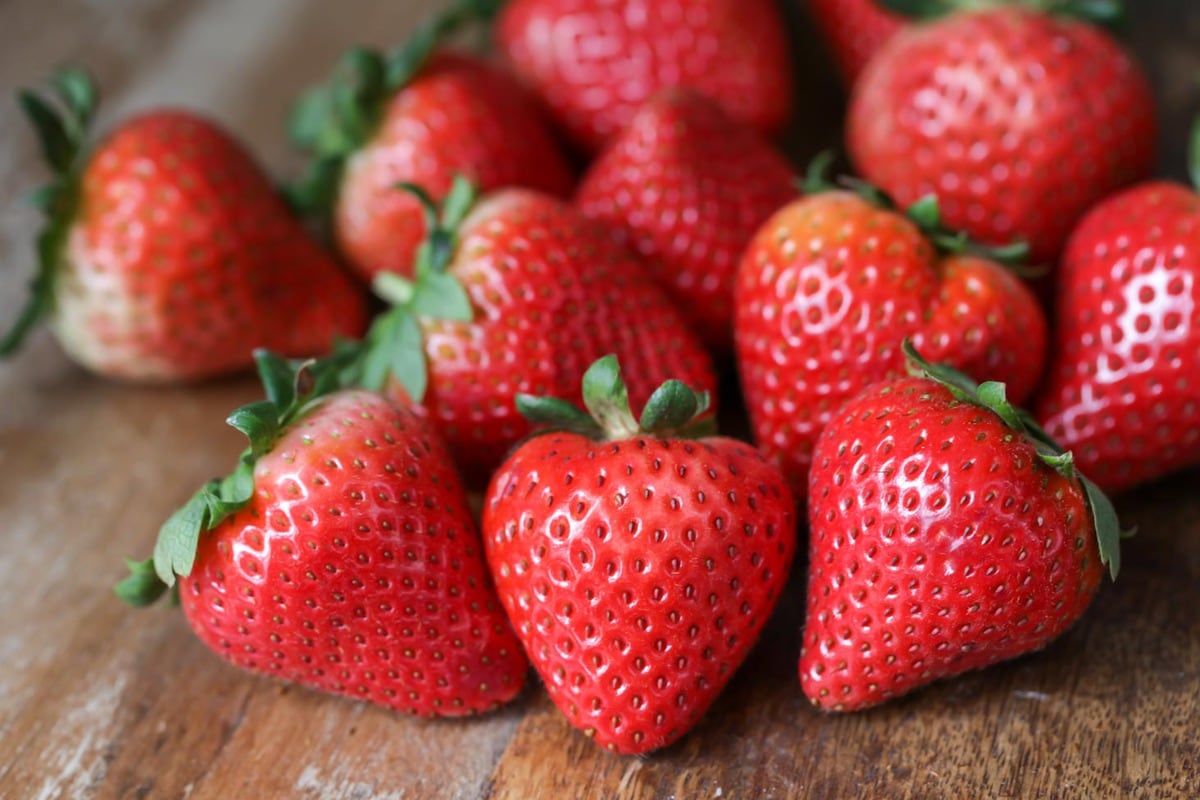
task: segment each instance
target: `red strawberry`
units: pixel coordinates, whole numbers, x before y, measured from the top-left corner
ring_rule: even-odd
[[[808,0],[809,9],[833,55],[836,64],[846,85],[852,87],[870,58],[908,23],[904,17],[881,6],[878,0]]]
[[[389,56],[359,49],[347,55],[332,86],[311,92],[298,108],[292,130],[298,143],[317,157],[306,180],[296,191],[299,206],[330,215],[336,245],[357,271],[368,279],[383,271],[411,276],[416,250],[425,237],[423,208],[412,196],[394,189],[399,182],[419,184],[440,201],[448,192],[455,177],[462,174],[486,190],[519,185],[566,197],[573,187],[573,175],[534,101],[507,72],[478,58],[432,50],[443,33],[466,20],[435,18],[410,46]],[[353,95],[353,103],[338,103],[339,93]]]
[[[714,103],[690,90],[669,90],[650,101],[589,169],[577,193],[576,204],[587,216],[611,225],[620,244],[630,246],[644,256],[650,273],[676,300],[692,324],[711,347],[729,351],[732,337],[733,291],[739,257],[755,231],[774,212],[796,196],[793,171],[788,162],[754,131],[732,120]]]
[[[808,606],[799,669],[802,688],[813,703],[824,710],[849,711],[865,708],[938,680],[1042,649],[1079,619],[1097,592],[1106,563],[1115,579],[1119,568],[1119,529],[1113,508],[1097,487],[1075,472],[1071,456],[1056,445],[1025,414],[1008,403],[1001,383],[976,386],[960,374],[924,364],[912,353],[921,377],[893,380],[870,388],[844,406],[820,435],[810,479],[810,528]]]
[[[76,361],[100,375],[134,380],[179,381],[199,379],[250,367],[254,348],[264,345],[290,355],[311,355],[327,351],[337,337],[359,335],[366,323],[366,299],[294,219],[262,170],[235,140],[213,123],[186,111],[160,110],[127,119],[90,153],[83,144],[95,106],[96,90],[88,75],[78,70],[64,70],[54,79],[54,99],[23,91],[20,102],[40,134],[45,154],[57,177],[34,197],[48,217],[38,241],[39,268],[29,306],[0,346],[0,354],[12,354],[37,321],[47,316],[64,350]]]
[[[676,374],[704,390],[716,387],[713,366],[703,346],[635,257],[612,242],[605,231],[559,200],[527,190],[506,190],[488,195],[474,207],[472,187],[461,180],[448,199],[440,221],[427,195],[432,233],[418,258],[415,284],[391,275],[376,283],[382,294],[397,302],[394,308],[377,319],[359,353],[360,380],[370,388],[405,389],[408,397],[424,406],[461,467],[471,478],[486,477],[530,427],[514,407],[514,394],[527,392],[577,400],[580,376],[597,357],[614,352],[624,359],[634,405],[644,403],[665,375]]]
[[[779,130],[791,115],[792,83],[783,21],[772,0],[546,0],[509,0],[496,24],[496,42],[519,76],[538,93],[575,141],[593,152],[631,120],[641,105],[661,90],[678,86],[691,88],[715,99],[731,116],[768,134]]]
[[[496,474],[485,498],[483,525],[487,557],[502,603],[551,697],[570,722],[607,748],[627,755],[665,747],[685,734],[711,705],[756,641],[786,582],[795,546],[793,502],[783,477],[746,444],[716,436],[689,442],[683,431],[706,400],[678,381],[668,381],[652,396],[639,422],[632,417],[616,358],[605,357],[584,375],[583,396],[592,417],[563,401],[521,397],[520,406],[535,419],[557,426],[562,431],[534,437],[517,449]]]
[[[1047,380],[1040,393],[1037,413],[1049,433],[1075,452],[1080,466],[1108,491],[1118,491],[1200,463],[1200,198],[1193,189],[1171,183],[1155,182],[1132,189],[1099,205],[1083,220],[1071,239],[1062,264],[1058,293],[1058,321]],[[1197,150],[1196,178],[1200,186],[1200,154]]]
[[[813,445],[822,429],[843,403],[871,383],[904,374],[901,340],[911,336],[929,357],[945,361],[978,377],[993,375],[1008,382],[1018,402],[1031,394],[1042,371],[1047,325],[1035,297],[1019,278],[991,259],[986,251],[971,252],[962,239],[939,230],[936,203],[930,198],[912,207],[907,216],[889,208],[884,198],[871,199],[845,190],[812,194],[785,207],[763,226],[744,254],[738,280],[735,331],[738,364],[755,440],[772,461],[782,466],[798,496],[804,496]]]
[[[989,245],[1025,239],[1035,263],[1053,263],[1073,226],[1090,206],[1115,190],[1148,175],[1153,167],[1156,131],[1152,91],[1146,77],[1130,55],[1104,31],[1086,22],[1015,7],[1001,7],[962,13],[902,31],[873,59],[857,84],[848,117],[847,137],[850,153],[860,173],[906,205],[932,192],[939,195],[946,223]]]
[[[267,354],[259,359],[269,399],[236,411],[229,421],[252,440],[233,475],[207,485],[163,527],[151,561],[130,565],[134,573],[118,587],[118,594],[137,605],[151,602],[179,577],[179,596],[186,619],[198,637],[218,655],[245,669],[416,714],[456,716],[490,710],[512,699],[523,685],[527,665],[511,628],[497,604],[466,497],[443,445],[420,418],[368,391],[338,391],[329,374],[300,372],[298,379],[287,363]]]

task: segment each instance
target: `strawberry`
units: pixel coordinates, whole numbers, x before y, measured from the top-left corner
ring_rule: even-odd
[[[1099,489],[1074,469],[1073,459],[1006,398],[1003,383],[974,384],[959,373],[924,363],[908,345],[916,376],[875,384],[845,405],[820,435],[810,479],[810,529],[808,603],[799,668],[801,687],[816,707],[832,711],[852,711],[875,705],[937,680],[1039,650],[1059,636],[1083,615],[1099,588],[1105,564],[1114,580],[1118,574],[1120,532],[1114,509]]]
[[[907,24],[906,18],[882,6],[878,0],[808,0],[809,10],[830,50],[844,83],[848,86],[853,85],[873,55]]]
[[[904,374],[904,359],[899,344],[911,336],[928,356],[981,377],[993,375],[1006,381],[1018,402],[1031,394],[1042,370],[1046,337],[1046,320],[1030,288],[995,260],[1019,255],[1019,248],[1007,252],[978,247],[940,227],[937,202],[929,197],[900,214],[887,198],[857,183],[858,192],[832,190],[819,177],[819,165],[807,188],[809,196],[785,207],[763,226],[747,248],[738,277],[735,331],[737,360],[755,440],[773,462],[782,466],[798,496],[804,496],[813,444],[840,405],[871,383]]]
[[[371,392],[338,389],[334,371],[319,364],[301,370],[266,352],[257,358],[269,399],[237,410],[228,420],[252,442],[229,477],[206,485],[162,527],[152,560],[130,564],[132,573],[116,590],[128,602],[147,605],[175,584],[185,618],[197,636],[217,655],[245,669],[414,714],[452,716],[488,711],[512,699],[522,687],[527,666],[511,628],[496,601],[465,494],[442,443],[415,414]]]
[[[753,130],[729,118],[717,104],[688,89],[666,90],[648,103],[587,171],[576,195],[576,204],[585,215],[611,225],[618,242],[642,254],[653,277],[665,287],[710,347],[725,351],[731,349],[734,281],[741,253],[756,230],[771,214],[796,196],[791,165]]]
[[[722,690],[757,639],[785,584],[795,548],[793,501],[782,475],[746,444],[717,436],[688,440],[688,428],[707,400],[679,381],[667,381],[651,396],[639,421],[632,416],[616,357],[597,360],[583,378],[583,397],[591,417],[565,401],[521,396],[517,403],[532,419],[561,429],[529,439],[516,450],[494,476],[485,498],[483,522],[486,556],[503,605],[550,696],[571,723],[602,746],[621,754],[641,754],[671,744],[693,727]]]
[[[579,147],[594,152],[633,118],[640,106],[664,88],[689,87],[716,100],[733,117],[769,135],[779,130],[791,116],[792,80],[783,20],[772,0],[661,0],[654,2],[615,0],[508,0],[495,25],[495,40],[519,77],[535,90]]]
[[[23,91],[19,101],[40,135],[55,181],[33,196],[48,218],[38,240],[39,266],[28,307],[0,345],[0,355],[12,354],[39,320],[48,319],[63,349],[77,362],[103,376],[142,381],[191,381],[251,367],[255,347],[266,346],[296,357],[325,352],[337,337],[359,335],[367,323],[365,297],[305,232],[257,164],[233,138],[214,123],[186,111],[160,109],[127,119],[89,153],[84,142],[96,105],[96,87],[83,71],[67,68],[54,77],[52,96]]]
[[[1139,186],[1101,203],[1086,216],[1072,236],[1062,263],[1057,304],[1058,321],[1047,379],[1039,394],[1037,417],[1053,436],[1075,452],[1080,466],[1108,491],[1118,491],[1200,463],[1200,242],[1200,199],[1195,190],[1175,183],[1157,181]],[[1200,125],[1194,137],[1193,179],[1200,188]]]
[[[951,16],[909,28],[892,39],[870,63],[856,85],[847,121],[847,141],[851,157],[861,175],[907,205],[930,193],[938,194],[946,223],[987,244],[998,244],[1018,239],[1028,242],[1033,263],[1053,264],[1073,226],[1091,205],[1118,189],[1148,175],[1154,166],[1156,127],[1152,87],[1133,57],[1103,30],[1085,21],[1017,7],[995,7]]]
[[[420,251],[414,283],[393,275],[379,276],[376,289],[395,306],[376,320],[364,341],[355,346],[358,382],[422,405],[468,478],[484,483],[505,452],[531,429],[513,404],[516,393],[544,394],[571,400],[578,398],[580,377],[595,358],[614,352],[625,360],[632,399],[640,408],[666,374],[677,374],[703,390],[716,388],[712,360],[663,292],[649,278],[634,256],[612,242],[607,232],[562,201],[530,190],[508,189],[486,195],[476,204],[471,184],[460,179],[446,201],[440,217],[430,197],[416,187],[407,187],[427,206],[429,238]]]
[[[438,46],[443,38],[472,21],[478,0],[461,0],[447,12],[430,20],[407,46],[388,56],[361,48],[346,55],[329,86],[309,92],[297,107],[292,124],[294,140],[315,158],[308,173],[293,193],[299,207],[328,217],[337,247],[357,272],[369,280],[384,270],[411,277],[416,250],[425,237],[423,208],[412,196],[394,189],[401,182],[419,184],[439,202],[447,194],[456,175],[466,176],[485,190],[522,185],[566,198],[573,186],[574,177],[533,98],[507,72],[480,58],[450,52]]]

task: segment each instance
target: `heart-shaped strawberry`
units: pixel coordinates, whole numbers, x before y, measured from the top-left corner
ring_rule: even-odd
[[[882,194],[856,183],[853,191],[831,191],[817,173],[809,183],[807,196],[782,209],[759,230],[743,257],[737,286],[735,334],[738,363],[756,442],[769,458],[783,467],[798,495],[804,495],[813,444],[840,405],[867,385],[905,372],[900,343],[910,337],[930,359],[949,363],[975,377],[1003,380],[1018,403],[1031,394],[1042,371],[1046,336],[1045,318],[1030,288],[995,259],[1016,255],[1020,250],[992,251],[972,246],[963,237],[940,230],[936,202],[930,197],[901,214]]]

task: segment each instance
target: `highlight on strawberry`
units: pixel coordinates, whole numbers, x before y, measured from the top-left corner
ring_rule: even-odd
[[[832,712],[865,709],[939,680],[1045,648],[1082,617],[1098,590],[1106,567],[1113,580],[1119,573],[1121,532],[1114,507],[1101,490],[1075,467],[1073,453],[1063,450],[1028,414],[1011,403],[1001,382],[978,383],[945,365],[928,363],[907,340],[904,349],[912,376],[878,383],[852,399],[835,414],[817,441],[810,478],[808,603],[799,667],[802,690],[818,708]]]
[[[496,472],[485,498],[482,527],[487,558],[502,603],[552,700],[571,724],[606,748],[625,755],[646,753],[673,743],[692,728],[716,699],[757,640],[785,585],[795,549],[794,500],[782,475],[748,444],[715,435],[706,419],[708,396],[675,379],[665,382],[650,396],[639,419],[633,416],[618,359],[611,354],[595,362],[582,377],[582,396],[587,412],[560,398],[519,396],[518,408],[543,429],[524,441]]]
[[[250,440],[230,475],[206,483],[160,530],[152,559],[129,563],[131,575],[116,587],[117,595],[135,605],[149,605],[172,587],[193,632],[218,656],[247,670],[409,713],[430,716],[458,716],[489,711],[513,699],[524,684],[527,666],[517,639],[496,600],[467,498],[444,445],[420,417],[372,392],[341,389],[342,358],[296,363],[262,350],[255,355],[267,398],[234,411],[227,421]]]

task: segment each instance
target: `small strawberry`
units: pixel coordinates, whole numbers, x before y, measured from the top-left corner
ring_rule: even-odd
[[[308,173],[294,193],[297,204],[308,211],[329,215],[336,246],[358,273],[368,279],[385,270],[411,277],[416,250],[425,237],[423,208],[412,196],[394,189],[399,182],[419,184],[440,202],[448,192],[456,175],[465,175],[486,191],[511,186],[529,187],[566,198],[573,186],[573,175],[533,98],[505,71],[482,59],[437,48],[442,39],[479,16],[479,0],[459,0],[450,10],[428,22],[407,46],[389,55],[362,49],[350,51],[340,64],[330,85],[310,92],[297,107],[292,124],[294,140],[315,158]]]
[[[1052,342],[1049,374],[1038,398],[1037,415],[1051,435],[1073,450],[1082,469],[1108,491],[1118,491],[1200,463],[1200,197],[1194,189],[1168,182],[1152,182],[1129,190],[1097,206],[1080,223],[1068,245],[1061,268],[1057,302],[1058,325]],[[1200,188],[1200,125],[1194,137],[1193,179]]]
[[[595,363],[583,377],[583,398],[592,416],[561,400],[521,396],[517,403],[531,418],[560,430],[535,437],[521,445],[497,472],[485,498],[483,526],[487,559],[504,607],[553,701],[574,725],[604,747],[623,754],[641,754],[670,744],[685,734],[709,708],[755,643],[785,584],[795,548],[793,500],[782,476],[748,445],[718,436],[689,441],[687,429],[707,400],[677,380],[664,383],[649,400],[639,422],[632,415],[616,358],[609,356]]]
[[[13,354],[37,322],[47,318],[67,355],[90,370],[109,377],[149,381],[190,381],[250,367],[255,347],[269,347],[289,355],[313,355],[327,351],[337,337],[359,335],[366,324],[365,297],[294,219],[262,170],[236,141],[213,123],[186,111],[158,110],[127,119],[91,152],[84,143],[96,104],[96,87],[83,71],[68,68],[54,77],[52,97],[22,91],[20,103],[40,135],[45,156],[55,173],[55,181],[33,197],[48,217],[37,243],[39,265],[30,301],[21,317],[0,344],[0,355]]]
[[[908,23],[905,17],[886,8],[877,0],[808,0],[808,7],[833,56],[845,84],[852,87],[872,56]]]
[[[665,375],[676,374],[707,391],[716,388],[712,360],[665,294],[650,279],[636,257],[611,241],[608,232],[562,201],[530,190],[509,189],[487,195],[477,203],[470,182],[459,180],[439,215],[430,197],[416,187],[406,187],[426,205],[430,236],[418,254],[415,282],[390,274],[378,276],[376,289],[396,305],[376,319],[364,342],[356,346],[359,382],[422,405],[468,478],[486,481],[491,471],[530,429],[513,404],[516,393],[542,394],[573,400],[579,397],[579,378],[596,358],[615,352],[625,361],[633,401],[640,408]]]
[[[1106,563],[1114,580],[1118,572],[1120,532],[1114,509],[1099,489],[1074,469],[1073,459],[1006,398],[1003,383],[976,385],[955,371],[926,364],[908,347],[916,376],[874,385],[843,407],[820,435],[810,479],[810,528],[808,604],[799,668],[801,687],[813,703],[826,711],[853,711],[881,703],[934,681],[1040,650],[1082,617],[1099,588]]]
[[[299,370],[265,352],[257,358],[269,399],[236,410],[228,421],[251,441],[231,476],[208,483],[162,527],[152,560],[130,564],[132,575],[116,588],[120,597],[140,606],[151,602],[176,583],[185,618],[198,637],[219,656],[248,670],[415,714],[453,716],[488,711],[512,699],[522,688],[527,666],[515,636],[496,601],[466,497],[442,443],[417,416],[371,392],[338,390],[334,372],[319,365]]]
[[[630,246],[643,256],[652,275],[666,289],[711,348],[728,351],[732,346],[733,286],[740,257],[750,238],[770,215],[795,197],[794,174],[787,160],[753,130],[729,118],[718,105],[691,90],[677,89],[655,96],[591,166],[576,194],[576,204],[585,215],[610,225],[621,245]]]
[[[979,248],[940,227],[937,202],[929,197],[900,214],[887,198],[861,184],[853,184],[859,191],[830,191],[818,165],[806,188],[809,196],[785,207],[763,226],[745,252],[738,279],[735,332],[738,365],[755,440],[771,461],[782,466],[798,496],[804,496],[812,448],[821,430],[843,403],[869,384],[903,374],[905,365],[899,342],[912,337],[930,358],[948,362],[976,377],[993,375],[1008,382],[1018,402],[1031,394],[1042,371],[1046,336],[1046,320],[1030,288],[995,260],[1019,255],[1019,248],[1006,252]]]
[[[496,41],[518,75],[536,91],[578,145],[594,152],[633,118],[640,106],[661,90],[678,86],[692,88],[716,100],[733,117],[768,134],[778,131],[791,115],[792,85],[784,22],[773,0],[658,0],[654,2],[626,2],[622,0],[508,0],[494,28]]]
[[[1147,176],[1154,166],[1156,130],[1154,100],[1148,79],[1130,54],[1100,28],[1083,20],[1017,7],[1002,6],[958,13],[901,31],[872,60],[856,85],[847,122],[847,140],[851,158],[862,175],[907,205],[930,193],[938,194],[946,223],[989,245],[1021,239],[1029,244],[1033,263],[1053,264],[1073,226],[1091,205],[1123,186]]]

